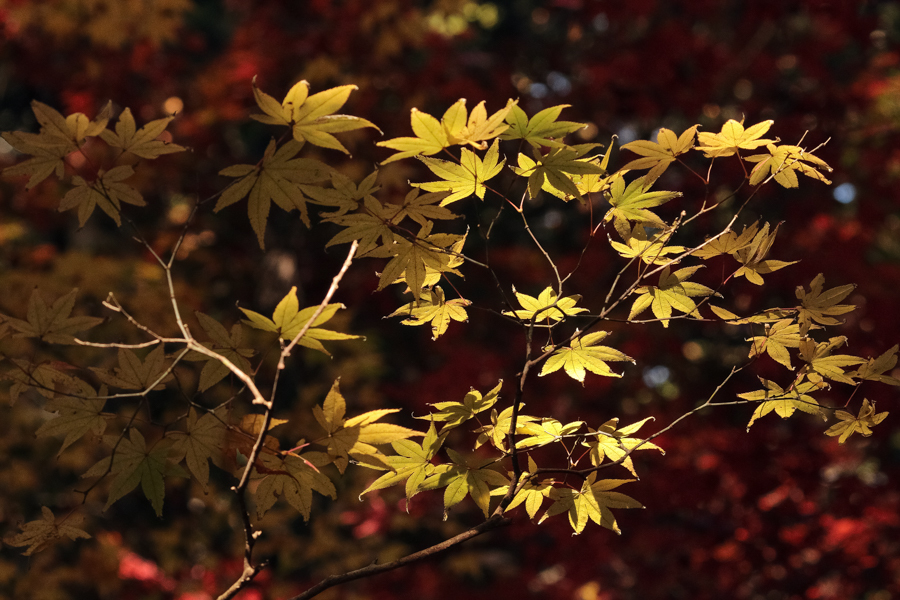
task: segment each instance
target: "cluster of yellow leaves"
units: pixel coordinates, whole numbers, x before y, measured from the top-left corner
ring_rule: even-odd
[[[770,232],[768,222],[760,228],[758,220],[742,230],[741,234],[731,231],[710,240],[691,254],[704,260],[728,253],[741,265],[733,276],[738,277],[742,276],[755,285],[763,285],[764,281],[762,276],[796,263],[797,261],[784,261],[767,258],[776,238],[778,225]]]
[[[447,110],[440,121],[434,117],[415,108],[411,109],[411,126],[416,137],[402,137],[380,142],[376,145],[399,151],[381,163],[385,164],[408,157],[424,155],[429,156],[455,145],[469,145],[484,151],[487,147],[487,141],[497,137],[510,127],[504,121],[511,110],[516,105],[516,101],[510,100],[506,107],[488,117],[484,102],[479,103],[467,116],[466,99],[460,99]]]
[[[153,160],[163,154],[183,151],[184,147],[158,140],[173,117],[154,120],[138,130],[129,108],[125,108],[119,116],[114,132],[106,128],[113,108],[110,102],[93,121],[82,113],[75,113],[65,117],[54,109],[37,101],[32,101],[32,108],[41,127],[38,134],[22,132],[3,132],[2,137],[16,150],[33,158],[3,170],[3,176],[30,176],[26,189],[32,188],[52,174],[61,179],[65,176],[68,156],[83,151],[88,138],[100,138],[109,146],[120,150],[119,159],[127,153],[136,157]],[[106,168],[101,167],[87,178],[74,174],[71,179],[74,187],[67,192],[60,203],[59,211],[64,211],[77,208],[79,221],[82,228],[97,206],[120,226],[122,203],[144,206],[145,202],[139,191],[123,181],[134,175],[133,166],[126,164]]]
[[[834,354],[835,350],[847,343],[847,337],[839,336],[818,342],[810,337],[810,332],[843,323],[834,317],[855,310],[855,305],[838,304],[857,287],[852,283],[825,290],[823,274],[819,274],[813,279],[807,291],[803,286],[797,286],[796,295],[801,304],[792,308],[772,309],[750,317],[742,318],[724,309],[712,307],[717,316],[732,324],[763,324],[764,333],[747,339],[751,342],[750,359],[764,354],[794,372],[790,351],[795,348],[802,365],[795,371],[794,380],[786,389],[769,380],[762,379],[764,389],[740,394],[739,398],[760,403],[749,422],[748,428],[759,418],[773,411],[783,418],[788,418],[797,410],[826,417],[822,408],[811,394],[829,387],[829,381],[857,386],[864,381],[877,381],[900,387],[900,380],[888,374],[897,364],[898,344],[878,357],[866,359],[848,354]],[[870,436],[870,427],[881,422],[885,413],[874,415],[874,409],[866,399],[857,418],[844,411],[838,411],[837,416],[842,422],[835,425],[826,432],[829,436],[841,436],[841,444],[856,430]],[[723,246],[736,243],[740,236],[734,236],[723,241]]]
[[[552,504],[538,522],[542,523],[547,518],[567,512],[570,524],[576,535],[581,533],[588,522],[592,521],[621,535],[621,531],[610,509],[644,508],[637,500],[626,495],[612,490],[633,480],[610,479],[597,481],[597,472],[589,474],[580,488],[556,486],[556,481],[549,479],[538,481],[535,474],[539,467],[530,455],[528,461],[528,471],[522,474],[522,484],[506,510],[511,510],[523,504],[530,518],[535,518],[545,499],[550,499]],[[491,496],[505,496],[508,490],[507,485],[491,491]]]

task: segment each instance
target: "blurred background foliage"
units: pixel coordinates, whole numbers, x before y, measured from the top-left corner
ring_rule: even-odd
[[[733,305],[741,312],[792,300],[794,286],[824,271],[827,285],[860,284],[849,300],[860,306],[838,333],[850,336],[854,355],[877,355],[900,340],[900,1],[581,0],[482,2],[467,0],[305,0],[0,0],[0,130],[35,130],[31,99],[92,116],[109,100],[145,121],[178,113],[170,128],[175,142],[193,149],[138,168],[149,207],[127,213],[158,252],[172,247],[195,199],[210,196],[227,182],[216,173],[226,166],[259,160],[271,130],[247,118],[254,108],[250,79],[278,98],[298,79],[310,80],[313,91],[344,84],[359,85],[345,111],[374,121],[389,138],[408,134],[411,107],[439,114],[461,96],[496,111],[512,96],[530,113],[547,106],[570,103],[562,118],[588,123],[574,138],[604,144],[651,138],[660,126],[680,131],[695,123],[716,131],[726,119],[771,120],[784,143],[827,144],[818,154],[835,168],[832,187],[811,184],[789,193],[774,186],[762,191],[749,216],[783,224],[773,253],[800,264],[771,275],[762,289],[742,281],[733,285]],[[731,597],[757,599],[900,598],[900,433],[893,413],[873,437],[839,446],[816,419],[765,420],[745,434],[749,408],[703,413],[660,439],[668,454],[634,457],[644,478],[630,489],[649,509],[621,515],[622,537],[596,527],[573,539],[565,520],[534,526],[525,519],[437,560],[329,591],[330,598],[552,598],[586,600]],[[0,594],[5,598],[210,598],[234,580],[241,568],[242,533],[226,476],[215,472],[210,493],[185,482],[168,485],[164,519],[157,519],[145,498],[133,493],[102,514],[102,501],[91,496],[84,507],[93,540],[62,544],[26,559],[9,546],[0,549]],[[402,302],[392,291],[375,294],[374,264],[361,260],[349,272],[336,299],[350,306],[341,328],[369,339],[336,347],[333,359],[306,352],[288,372],[275,416],[293,419],[292,439],[308,435],[310,411],[337,376],[354,412],[390,405],[421,416],[430,402],[461,399],[470,386],[484,391],[519,368],[520,330],[487,314],[478,314],[434,343],[428,331],[380,321]],[[148,326],[172,333],[162,275],[147,251],[101,217],[78,232],[74,217],[54,210],[65,189],[49,179],[26,194],[19,182],[0,182],[0,312],[22,316],[34,286],[50,298],[80,287],[78,313],[105,315],[100,303],[111,289]],[[439,499],[417,496],[408,515],[397,489],[355,497],[376,475],[358,468],[339,481],[339,501],[317,503],[309,526],[280,503],[265,518],[259,551],[274,563],[241,598],[286,597],[328,574],[400,556],[460,532],[481,517],[465,503],[443,523]],[[530,412],[598,424],[616,415],[628,423],[653,414],[663,425],[709,395],[733,364],[746,356],[745,330],[678,321],[668,328],[610,325],[622,350],[640,361],[622,380],[589,382],[585,389],[563,377],[532,380],[526,398]],[[201,213],[187,235],[175,273],[180,303],[230,324],[240,317],[234,303],[265,313],[295,284],[306,304],[317,303],[343,256],[322,248],[334,232],[326,225],[305,229],[294,214],[270,220],[265,253],[260,251],[241,208]],[[57,460],[58,441],[32,435],[46,415],[35,398],[22,398],[14,408],[0,404],[0,518],[5,536],[46,506],[77,505],[78,476],[98,458],[93,444],[82,442]],[[501,223],[492,238],[491,259],[505,285],[536,294],[553,275],[517,225]],[[562,267],[574,265],[589,236],[587,213],[549,201],[532,205],[532,223]],[[366,129],[343,136],[353,157],[313,150],[358,181],[389,154],[373,146],[378,134]],[[605,293],[614,273],[610,250],[595,239],[570,287],[587,298]],[[419,166],[406,161],[381,168],[382,198],[401,198]],[[709,189],[672,168],[657,187],[683,191],[688,204],[731,189]],[[465,297],[501,309],[493,280],[469,270]],[[55,361],[110,367],[114,354],[56,346]],[[112,320],[93,332],[97,339],[139,340],[135,332]],[[895,413],[896,391],[880,386],[864,392]],[[32,351],[21,339],[0,341],[5,353]],[[695,236],[725,224],[712,217],[695,228]],[[0,167],[18,159],[0,140]],[[194,389],[197,372],[181,373],[182,386]],[[723,393],[746,391],[753,382],[749,376]],[[468,247],[477,255],[485,247],[474,231]],[[486,222],[491,204],[477,207]]]

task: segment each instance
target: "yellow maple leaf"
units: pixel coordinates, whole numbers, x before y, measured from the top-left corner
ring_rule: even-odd
[[[698,133],[699,150],[703,151],[707,158],[726,157],[737,153],[742,149],[751,150],[772,143],[778,140],[761,139],[775,121],[770,120],[764,121],[745,129],[742,122],[738,122],[732,119],[725,123],[719,133],[702,132]]]
[[[843,444],[853,433],[858,432],[866,438],[872,435],[871,427],[880,423],[888,416],[889,412],[884,412],[875,414],[875,405],[865,398],[858,414],[855,418],[851,413],[841,410],[836,411],[836,416],[840,421],[828,429],[825,434],[832,437],[840,436],[839,443]]]

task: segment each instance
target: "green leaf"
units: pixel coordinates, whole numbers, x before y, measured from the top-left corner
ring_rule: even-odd
[[[145,159],[157,159],[160,155],[184,151],[184,147],[157,139],[165,130],[168,125],[174,118],[173,116],[151,121],[138,130],[130,109],[126,107],[119,116],[114,133],[110,130],[104,128],[100,133],[100,137],[109,145]]]
[[[89,469],[82,477],[94,477],[103,476],[108,473],[114,475],[109,491],[108,499],[104,511],[120,498],[134,489],[140,484],[145,496],[149,499],[157,515],[161,517],[165,490],[164,476],[188,476],[182,469],[169,460],[171,445],[164,440],[149,449],[142,435],[137,429],[131,428],[129,438],[124,438],[116,445],[112,439],[109,444],[115,447],[114,454],[101,460]]]
[[[553,188],[564,194],[583,199],[581,189],[573,182],[573,177],[592,174],[597,175],[605,174],[605,169],[594,162],[590,158],[581,160],[582,156],[594,148],[596,144],[587,144],[580,146],[567,146],[551,148],[547,154],[542,155],[536,150],[534,161],[523,153],[518,154],[518,167],[513,167],[513,171],[517,174],[528,179],[528,189],[530,198],[536,198],[546,183]]]
[[[221,417],[213,412],[208,412],[199,418],[196,411],[192,406],[187,419],[185,432],[177,431],[170,432],[167,437],[171,438],[175,442],[172,448],[172,460],[178,462],[184,459],[190,471],[202,486],[205,492],[208,488],[209,474],[208,460],[212,460],[214,464],[222,466],[227,428]]]
[[[542,110],[529,119],[524,111],[516,104],[511,109],[505,119],[509,127],[499,138],[503,140],[509,140],[522,139],[536,148],[541,146],[560,147],[564,145],[561,141],[567,134],[584,128],[586,124],[566,121],[557,121],[562,109],[569,107],[571,105],[559,105],[547,108]]]
[[[525,449],[540,447],[552,443],[562,441],[565,436],[574,434],[577,431],[584,425],[584,421],[575,421],[564,425],[555,419],[549,418],[544,418],[538,422],[528,423],[521,428],[521,433],[527,436],[516,443],[516,448]]]
[[[118,349],[118,356],[119,367],[115,368],[113,372],[109,372],[103,369],[95,368],[91,369],[101,381],[112,387],[129,390],[159,390],[164,389],[165,383],[172,380],[173,376],[170,372],[160,381],[160,377],[168,370],[169,366],[166,362],[163,345],[161,343],[148,353],[142,361],[131,349]]]
[[[82,316],[70,317],[71,313],[74,308],[78,289],[76,288],[54,301],[49,307],[36,287],[32,292],[27,309],[26,321],[5,316],[4,320],[14,329],[19,332],[13,337],[37,337],[51,344],[74,344],[73,334],[88,330],[103,322],[102,318]]]
[[[76,186],[67,192],[60,203],[59,211],[63,212],[78,207],[79,227],[83,227],[98,205],[118,226],[122,226],[120,214],[123,203],[141,206],[147,205],[140,193],[134,188],[121,181],[134,174],[133,167],[126,165],[122,165],[105,172],[101,171],[98,178],[91,183],[78,176],[73,177],[72,181]]]
[[[444,514],[446,520],[449,509],[456,505],[469,495],[487,518],[489,514],[489,507],[491,492],[491,487],[508,486],[510,481],[499,472],[492,470],[487,467],[496,461],[492,458],[486,459],[478,459],[473,456],[467,459],[448,447],[447,452],[453,462],[446,470],[440,470],[425,478],[420,486],[421,490],[431,490],[445,488],[444,499]]]
[[[332,174],[331,168],[315,159],[294,158],[304,144],[292,140],[276,149],[276,141],[272,138],[259,165],[236,165],[220,171],[220,175],[239,178],[221,194],[214,210],[218,211],[248,196],[248,216],[261,248],[264,248],[264,235],[272,201],[287,213],[297,208],[306,227],[310,226],[306,199],[300,185],[328,180]]]
[[[53,399],[45,406],[45,410],[52,412],[58,412],[58,416],[44,423],[36,432],[37,437],[50,435],[55,436],[65,435],[64,440],[57,456],[61,455],[66,448],[79,439],[90,432],[97,436],[101,436],[105,431],[108,419],[114,415],[103,414],[102,410],[106,402],[105,398],[91,398],[64,397]],[[94,391],[85,383],[85,387],[92,396]],[[105,388],[100,395],[105,396]]]
[[[581,533],[589,520],[620,534],[620,529],[610,508],[644,508],[641,504],[629,496],[610,490],[633,480],[602,480],[595,483],[596,473],[592,473],[584,482],[580,491],[569,488],[553,488],[550,493],[550,497],[554,502],[538,523],[558,514],[568,513],[569,521],[576,535]]]
[[[608,200],[612,207],[604,217],[604,223],[614,219],[616,229],[620,231],[626,227],[625,222],[632,222],[645,223],[656,228],[665,229],[666,225],[657,215],[647,209],[661,205],[676,197],[680,197],[682,193],[664,191],[648,192],[653,183],[645,176],[636,179],[626,186],[624,180],[620,177],[613,181],[608,192]]]
[[[288,453],[279,456],[263,453],[259,456],[261,464],[257,469],[264,469],[260,473],[263,477],[256,490],[256,501],[257,515],[260,519],[275,503],[279,497],[283,498],[308,521],[311,513],[313,491],[333,499],[337,497],[336,489],[330,479],[316,468],[312,462],[305,459],[303,455]]]
[[[499,399],[499,394],[504,380],[500,380],[496,386],[484,395],[473,388],[468,392],[461,403],[450,401],[431,404],[438,412],[417,418],[430,420],[434,422],[444,422],[441,432],[442,436],[448,430],[459,426],[473,418],[478,414],[494,406]]]
[[[344,419],[347,404],[340,392],[338,379],[336,380],[321,407],[315,406],[313,410],[314,416],[326,433],[326,437],[314,442],[327,447],[328,454],[342,474],[351,458],[376,468],[391,468],[386,458],[375,446],[388,444],[424,434],[401,426],[375,422],[382,417],[398,411],[398,409],[386,409],[371,411],[350,419]]]
[[[360,498],[365,494],[371,491],[383,489],[406,482],[405,489],[408,512],[409,506],[409,500],[420,491],[419,487],[426,478],[434,473],[436,467],[430,462],[441,447],[445,438],[445,434],[438,435],[433,422],[420,445],[408,439],[393,441],[391,445],[397,454],[385,456],[383,459],[389,466],[391,470],[377,479],[360,494]],[[367,464],[363,466],[377,468]]]
[[[488,150],[483,159],[470,150],[463,148],[459,164],[452,162],[438,159],[423,157],[419,159],[435,174],[443,179],[440,181],[412,184],[412,185],[430,192],[445,192],[449,194],[441,200],[441,207],[451,203],[474,195],[483,201],[486,191],[485,182],[491,179],[501,172],[505,159],[499,160],[498,140],[495,140]]]
[[[657,142],[638,140],[623,145],[621,150],[628,150],[642,157],[631,161],[623,166],[621,170],[651,169],[646,176],[648,181],[654,181],[662,175],[671,163],[675,161],[676,157],[687,152],[693,148],[698,125],[694,125],[686,130],[679,136],[669,129],[661,128],[657,135]]]
[[[665,455],[664,450],[655,444],[636,437],[630,437],[642,426],[654,417],[649,417],[625,427],[617,428],[618,418],[613,418],[602,425],[596,430],[590,429],[591,433],[597,433],[594,437],[585,440],[581,443],[590,448],[590,457],[592,465],[599,466],[607,457],[611,462],[621,461],[622,466],[629,470],[636,478],[637,476],[630,453],[636,450],[654,449]]]
[[[291,341],[309,321],[318,309],[318,305],[309,307],[299,310],[299,303],[296,292],[296,286],[294,286],[276,307],[271,320],[253,311],[240,308],[249,319],[242,321],[248,326],[266,331],[278,333],[283,340]],[[318,327],[328,322],[339,310],[345,308],[344,304],[334,303],[327,305],[307,330],[304,336],[298,341],[299,345],[322,352],[331,356],[320,341],[328,341],[358,339],[365,339],[361,336],[340,333]]]

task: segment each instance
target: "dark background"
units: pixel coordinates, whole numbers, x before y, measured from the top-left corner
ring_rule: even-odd
[[[773,131],[784,143],[827,144],[817,153],[833,167],[831,188],[806,179],[797,191],[771,186],[759,194],[746,215],[782,225],[772,256],[802,262],[768,277],[762,289],[739,279],[722,305],[747,311],[793,302],[794,288],[824,271],[827,285],[859,284],[849,300],[860,307],[834,335],[848,335],[852,355],[876,356],[900,340],[897,304],[900,281],[900,2],[578,1],[489,3],[409,0],[277,2],[168,0],[155,11],[112,3],[4,1],[0,12],[0,130],[35,129],[30,99],[92,116],[109,99],[142,122],[179,111],[169,131],[192,152],[162,158],[139,171],[149,208],[128,213],[157,250],[171,248],[190,200],[214,194],[225,182],[215,173],[232,164],[258,161],[272,130],[246,118],[255,111],[250,80],[278,99],[300,78],[315,91],[350,82],[359,86],[344,111],[376,122],[387,138],[409,135],[410,107],[439,115],[460,96],[496,111],[512,96],[529,114],[548,106],[571,103],[562,118],[589,123],[580,141],[647,139],[662,125],[680,132],[696,122],[715,132],[726,119],[775,120]],[[562,516],[537,526],[520,515],[513,527],[491,534],[437,560],[336,589],[334,598],[558,598],[599,599],[716,598],[791,599],[900,597],[900,438],[893,413],[869,438],[838,445],[820,420],[801,414],[786,422],[769,415],[745,433],[750,407],[733,407],[698,415],[659,440],[667,455],[646,452],[635,460],[642,479],[626,490],[649,508],[617,513],[623,536],[592,526],[576,538]],[[181,482],[168,485],[164,521],[135,492],[104,513],[99,498],[86,504],[91,541],[65,544],[25,560],[8,546],[0,550],[0,581],[6,597],[207,598],[225,588],[240,572],[240,533],[225,475],[208,495]],[[486,392],[501,378],[509,383],[520,366],[521,330],[485,312],[432,343],[429,332],[380,321],[403,301],[392,290],[374,294],[376,262],[357,261],[336,298],[349,306],[342,329],[368,335],[367,343],[340,345],[333,360],[307,353],[283,386],[283,415],[305,420],[338,374],[353,412],[388,404],[421,416],[430,402],[461,399],[470,386]],[[147,252],[101,215],[77,232],[74,215],[55,212],[63,187],[49,180],[26,194],[20,180],[0,186],[0,311],[21,316],[35,284],[50,297],[79,286],[84,311],[103,315],[99,302],[113,289],[149,324],[171,331],[159,274]],[[355,499],[374,476],[361,468],[342,480],[338,503],[317,503],[309,526],[280,504],[266,517],[260,551],[274,563],[243,598],[285,597],[334,572],[396,557],[460,532],[481,518],[468,500],[443,523],[438,495],[417,497],[408,517],[396,489]],[[708,396],[747,349],[748,329],[674,322],[670,328],[612,325],[614,345],[639,360],[621,381],[590,378],[584,388],[562,376],[533,379],[527,393],[528,412],[596,424],[618,415],[624,424],[653,414],[663,426]],[[176,274],[181,303],[231,323],[239,317],[235,303],[267,313],[292,284],[299,286],[305,305],[317,302],[344,255],[341,247],[322,252],[334,230],[325,224],[309,230],[273,207],[264,252],[258,249],[241,202],[217,215],[204,211],[191,228]],[[38,515],[40,505],[72,504],[79,475],[98,458],[87,442],[57,461],[57,441],[32,437],[42,411],[24,401],[0,417],[0,514],[5,534]],[[504,284],[535,295],[553,280],[551,271],[512,218],[493,237],[490,257]],[[560,265],[571,269],[587,241],[587,214],[549,201],[534,204],[529,217]],[[605,293],[618,261],[599,238],[590,247],[569,289],[589,299]],[[342,136],[354,157],[317,153],[358,180],[388,155],[370,129]],[[670,170],[657,187],[684,191],[686,207],[734,187],[743,174],[724,163],[711,190],[683,171]],[[407,160],[381,169],[382,199],[401,199],[419,166]],[[494,310],[505,308],[491,278],[470,269],[460,291]],[[896,389],[868,384],[859,392],[895,413]],[[107,364],[113,357],[87,351],[56,358],[83,365]],[[756,390],[753,373],[746,373],[722,394]],[[466,250],[483,257],[484,245],[474,230]],[[828,401],[842,405],[850,391],[837,385]],[[697,237],[723,224],[711,218],[697,225]],[[611,166],[620,167],[632,155],[614,150]],[[0,146],[0,163],[13,164],[14,153]],[[769,363],[755,373],[785,376]],[[108,324],[106,335],[135,336]]]

